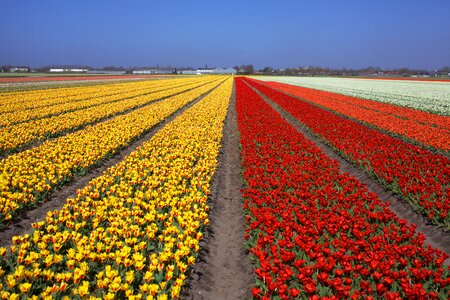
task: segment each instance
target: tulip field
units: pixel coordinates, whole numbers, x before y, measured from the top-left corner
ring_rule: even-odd
[[[191,283],[205,278],[192,275],[199,261],[208,267],[208,252],[214,252],[208,232],[215,221],[210,211],[217,203],[228,200],[216,188],[227,168],[238,168],[241,174],[241,197],[236,204],[242,212],[243,231],[232,233],[245,238],[245,243],[238,246],[248,253],[248,258],[230,256],[226,259],[247,260],[252,267],[247,284],[249,299],[447,299],[450,295],[449,248],[435,247],[411,220],[399,217],[390,208],[389,199],[382,199],[367,186],[377,183],[406,203],[412,214],[418,214],[445,239],[450,233],[450,152],[449,83],[410,83],[399,83],[405,90],[395,90],[395,84],[385,80],[357,85],[332,79],[323,82],[299,78],[210,76],[172,77],[148,80],[29,90],[0,93],[0,299],[153,299],[196,298]],[[370,175],[371,182],[360,181],[352,172],[342,172],[338,161],[332,159],[313,141],[296,128],[289,118],[296,120],[311,134],[354,167]],[[235,123],[239,131],[226,133],[239,136],[239,146],[235,152],[241,163],[233,166],[223,163],[224,130],[229,122]],[[29,226],[21,225],[28,213],[39,210],[45,203],[58,200],[62,203],[60,209],[46,211]],[[98,174],[67,198],[55,199],[58,191],[64,191],[96,170]],[[230,265],[210,266],[213,275]],[[18,225],[22,233],[8,235]],[[425,93],[419,84],[428,87],[433,92]]]
[[[257,285],[252,291],[255,298],[263,298],[276,295],[282,298],[307,298],[316,295],[341,298],[356,298],[381,297],[390,299],[403,298],[447,298],[450,290],[449,268],[442,264],[447,255],[423,245],[423,237],[414,233],[414,226],[408,226],[404,220],[400,220],[372,193],[368,192],[367,188],[347,173],[340,173],[335,161],[330,160],[316,146],[306,139],[274,111],[246,82],[257,88],[296,117],[305,116],[302,120],[314,130],[334,121],[333,127],[326,128],[333,134],[343,129],[346,134],[350,128],[332,130],[342,122],[307,109],[305,102],[281,97],[280,93],[251,80],[238,80],[237,85],[237,107],[243,156],[243,175],[247,183],[244,195],[244,205],[249,223],[246,234],[250,251],[254,256],[256,267]],[[450,174],[444,170],[438,170],[444,172],[442,179]]]
[[[268,76],[258,78],[264,81],[275,81],[303,87],[331,92],[365,99],[374,100],[378,102],[387,103],[449,116],[450,114],[450,108],[448,99],[450,98],[450,89],[448,81],[435,81],[387,80],[382,80],[351,78],[311,77],[272,77]]]

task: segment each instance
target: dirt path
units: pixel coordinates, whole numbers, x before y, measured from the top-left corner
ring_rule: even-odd
[[[410,205],[397,195],[390,191],[385,189],[382,185],[360,168],[355,165],[350,163],[338,154],[328,145],[319,138],[307,127],[301,123],[271,100],[256,89],[248,85],[255,91],[273,108],[302,134],[308,139],[315,143],[317,147],[321,149],[326,155],[332,159],[338,161],[342,173],[347,172],[354,177],[367,186],[368,190],[376,194],[381,201],[386,202],[390,202],[390,209],[399,217],[406,220],[410,224],[417,224],[417,232],[422,233],[426,238],[426,243],[433,247],[438,249],[450,255],[450,233],[429,223],[425,217],[413,211]],[[444,262],[450,266],[450,257]]]
[[[44,219],[47,212],[61,209],[66,202],[67,197],[76,197],[76,191],[84,187],[94,178],[99,176],[110,167],[115,165],[141,145],[148,140],[158,131],[175,118],[181,114],[187,109],[199,101],[217,87],[207,93],[197,98],[174,113],[154,127],[141,137],[131,143],[125,148],[117,152],[114,157],[103,161],[89,171],[83,176],[74,176],[73,181],[68,185],[63,186],[49,195],[47,200],[35,209],[21,213],[17,216],[16,220],[9,224],[0,231],[0,247],[5,247],[10,248],[12,236],[25,234],[31,230],[31,224]]]
[[[202,248],[198,261],[191,271],[188,282],[184,288],[183,295],[185,299],[209,299],[213,300],[228,299],[250,299],[253,279],[253,270],[249,258],[248,253],[244,248],[244,214],[242,206],[240,190],[243,186],[243,180],[241,176],[241,169],[239,139],[239,132],[237,126],[237,118],[235,108],[235,87],[224,125],[224,134],[222,140],[222,148],[219,157],[219,165],[213,180],[211,197],[209,201],[210,211],[210,222],[206,229],[205,237],[201,244]]]

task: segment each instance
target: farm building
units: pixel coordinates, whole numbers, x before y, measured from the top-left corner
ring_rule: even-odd
[[[9,68],[9,72],[29,72],[30,70],[30,68],[28,67],[20,67],[14,66],[16,67],[11,67]]]
[[[236,74],[236,70],[232,68],[200,68],[196,70],[185,70],[181,71],[181,74],[186,74],[184,75],[191,74],[203,75],[210,74],[232,74],[232,75]]]
[[[230,74],[234,75],[236,74],[236,70],[233,68],[224,68],[226,69],[220,68],[216,68],[215,70],[214,68],[213,74]]]
[[[176,70],[172,68],[145,68],[147,69],[143,69],[133,70],[133,74],[172,74],[177,71]]]
[[[121,75],[126,74],[126,70],[90,70],[86,73],[91,74],[99,74],[116,75]]]
[[[87,72],[88,70],[89,69],[81,68],[51,68],[50,70],[49,68],[49,72]]]

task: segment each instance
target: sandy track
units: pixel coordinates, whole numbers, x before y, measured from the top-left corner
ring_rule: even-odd
[[[198,261],[191,271],[188,282],[184,288],[183,297],[187,299],[250,299],[253,280],[253,268],[250,262],[248,253],[244,247],[245,220],[240,189],[244,186],[243,180],[241,176],[241,169],[239,139],[239,132],[237,126],[237,117],[235,109],[235,89],[234,89],[224,125],[224,134],[222,140],[222,148],[219,155],[219,165],[213,180],[212,191],[209,201],[210,211],[209,216],[210,222],[206,229],[205,236],[201,244],[202,248]]]

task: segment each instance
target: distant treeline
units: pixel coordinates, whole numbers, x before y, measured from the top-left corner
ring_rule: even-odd
[[[339,69],[315,66],[303,67],[281,68],[273,68],[268,66],[258,70],[251,64],[248,65],[234,66],[238,74],[245,75],[255,74],[266,75],[302,76],[383,76],[406,77],[416,76],[431,77],[437,77],[450,76],[450,66],[443,67],[437,70],[411,69],[407,68],[391,69],[385,69],[378,67],[369,67],[361,69],[349,69],[345,68]],[[27,66],[17,66],[5,65],[0,67],[0,72],[10,72],[14,68],[20,68],[19,72],[47,72],[51,69],[55,68],[60,69],[84,69],[91,70],[95,68],[87,65],[55,65],[36,68],[31,68]],[[130,67],[126,68],[121,66],[107,66],[100,68],[96,68],[96,70],[113,71],[126,71],[130,74],[133,70],[146,69],[142,67]],[[175,70],[178,68],[168,67],[159,67],[159,65],[155,67],[148,67],[146,68],[166,69],[170,68]],[[180,68],[183,69],[193,69],[191,68]]]
[[[270,75],[305,76],[391,76],[402,77],[421,76],[425,77],[430,76],[450,76],[450,66],[443,67],[438,70],[432,70],[434,71],[419,69],[400,68],[398,69],[383,69],[379,67],[369,67],[361,69],[348,69],[346,68],[338,69],[314,66],[304,67],[280,68],[273,68],[269,66],[262,69],[256,70],[254,69],[253,65],[234,66],[238,74],[251,74]]]

